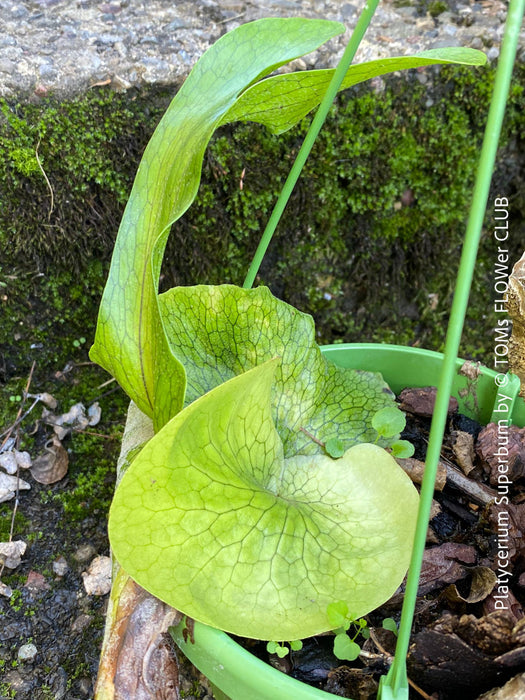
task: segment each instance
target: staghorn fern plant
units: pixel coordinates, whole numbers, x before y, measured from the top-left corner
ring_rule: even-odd
[[[133,457],[117,489],[109,517],[110,542],[118,562],[142,587],[192,618],[239,635],[264,639],[297,639],[332,629],[326,610],[333,601],[347,601],[350,616],[356,620],[388,599],[402,580],[408,566],[418,503],[417,491],[388,451],[398,442],[399,430],[378,432],[375,417],[382,409],[395,407],[394,397],[380,375],[338,367],[327,360],[316,345],[313,319],[272,296],[266,287],[249,290],[230,285],[176,288],[160,296],[157,291],[163,253],[169,230],[196,197],[205,148],[217,126],[237,120],[259,121],[276,134],[290,128],[319,103],[333,74],[329,69],[269,76],[276,68],[312,50],[345,29],[340,23],[303,19],[266,19],[244,25],[224,36],[202,56],[169,107],[145,151],[120,228],[90,356],[114,376],[142,412],[153,421],[156,434]],[[343,88],[389,72],[439,63],[483,64],[486,57],[478,51],[453,48],[353,65],[344,79]],[[333,460],[324,447],[337,439],[342,457]]]

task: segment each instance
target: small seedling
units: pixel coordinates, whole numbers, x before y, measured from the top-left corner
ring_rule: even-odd
[[[399,458],[408,458],[413,456],[415,450],[413,444],[406,440],[398,440],[391,445],[391,452],[394,457]]]
[[[378,434],[378,440],[380,437],[387,438],[391,438],[402,432],[405,427],[406,421],[405,415],[400,409],[395,406],[387,406],[377,411],[372,418],[372,425]]]
[[[398,633],[398,626],[396,622],[393,618],[385,618],[382,623],[382,628],[393,632],[397,637]]]
[[[348,605],[343,601],[338,601],[327,606],[327,614],[329,621],[334,627],[333,631],[335,635],[334,641],[333,652],[338,659],[352,661],[358,658],[361,652],[361,648],[355,640],[360,635],[367,640],[369,633],[367,622],[364,618],[354,619],[349,613]]]
[[[295,651],[301,650],[303,646],[303,642],[300,640],[295,640],[288,642],[284,642],[268,641],[266,648],[269,654],[276,654],[279,658],[283,658],[288,654],[290,650]],[[285,645],[289,643],[289,647]]]
[[[377,432],[376,445],[381,438],[388,439],[394,438],[404,430],[406,423],[406,418],[404,413],[396,406],[386,406],[375,413],[372,419],[372,426]],[[400,440],[395,441],[390,444],[389,448],[393,456],[397,458],[410,458],[414,453],[414,446],[406,440]]]
[[[339,439],[333,438],[328,440],[325,444],[325,449],[327,454],[334,459],[339,459],[344,455],[345,451],[344,443]]]

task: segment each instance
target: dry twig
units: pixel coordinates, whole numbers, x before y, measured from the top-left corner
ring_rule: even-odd
[[[54,194],[53,189],[46,173],[43,167],[38,154],[38,149],[40,144],[40,140],[39,140],[35,150],[35,156],[39,167],[46,182],[48,189],[50,193],[50,206],[48,214],[48,221],[50,221],[52,213],[54,209]]]

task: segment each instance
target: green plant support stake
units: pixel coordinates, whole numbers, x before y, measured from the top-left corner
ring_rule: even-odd
[[[460,262],[456,287],[447,333],[444,357],[431,427],[414,544],[408,576],[394,661],[388,674],[382,677],[378,694],[379,700],[408,700],[408,685],[406,661],[425,544],[438,461],[446,422],[447,410],[455,372],[455,368],[471,284],[501,129],[525,5],[525,0],[510,0],[501,50],[477,174],[472,203]],[[515,391],[515,383],[512,379],[511,383]]]
[[[349,68],[362,39],[379,3],[379,0],[368,0],[360,16],[347,46],[337,66],[331,81],[321,102],[307,133],[266,226],[242,287],[246,289],[251,288],[270,242],[291,194],[314,144],[317,136],[324,123],[330,108]]]

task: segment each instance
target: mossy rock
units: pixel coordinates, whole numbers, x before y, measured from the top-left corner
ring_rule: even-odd
[[[367,340],[417,344],[437,349],[442,346],[493,80],[492,69],[455,69],[430,70],[432,87],[420,84],[415,74],[387,80],[379,93],[365,87],[349,91],[339,98],[307,164],[262,267],[259,279],[278,295],[316,317],[320,342]],[[28,304],[38,307],[38,341],[57,324],[68,329],[69,341],[82,336],[89,345],[95,325],[96,311],[118,225],[140,156],[174,91],[158,90],[121,95],[102,89],[66,104],[47,99],[34,104],[3,104],[0,122],[0,176],[3,192],[0,213],[0,244],[5,252],[0,282],[7,289],[4,359],[6,377],[31,361],[30,341],[13,351],[9,336]],[[172,231],[162,278],[163,288],[178,284],[233,282],[240,285],[277,195],[309,125],[309,119],[277,139],[257,125],[236,125],[220,129],[207,152],[198,199]],[[523,174],[524,68],[518,67],[513,85],[493,187],[493,196],[507,196],[511,203],[511,255],[517,259],[524,236],[525,183]],[[490,291],[495,248],[488,227],[483,239],[465,335],[464,353],[490,359]],[[18,286],[24,298],[9,306]],[[14,268],[19,279],[8,279]]]
[[[447,3],[442,0],[431,0],[428,4],[428,10],[429,14],[433,17],[437,17],[438,16],[449,9]]]

